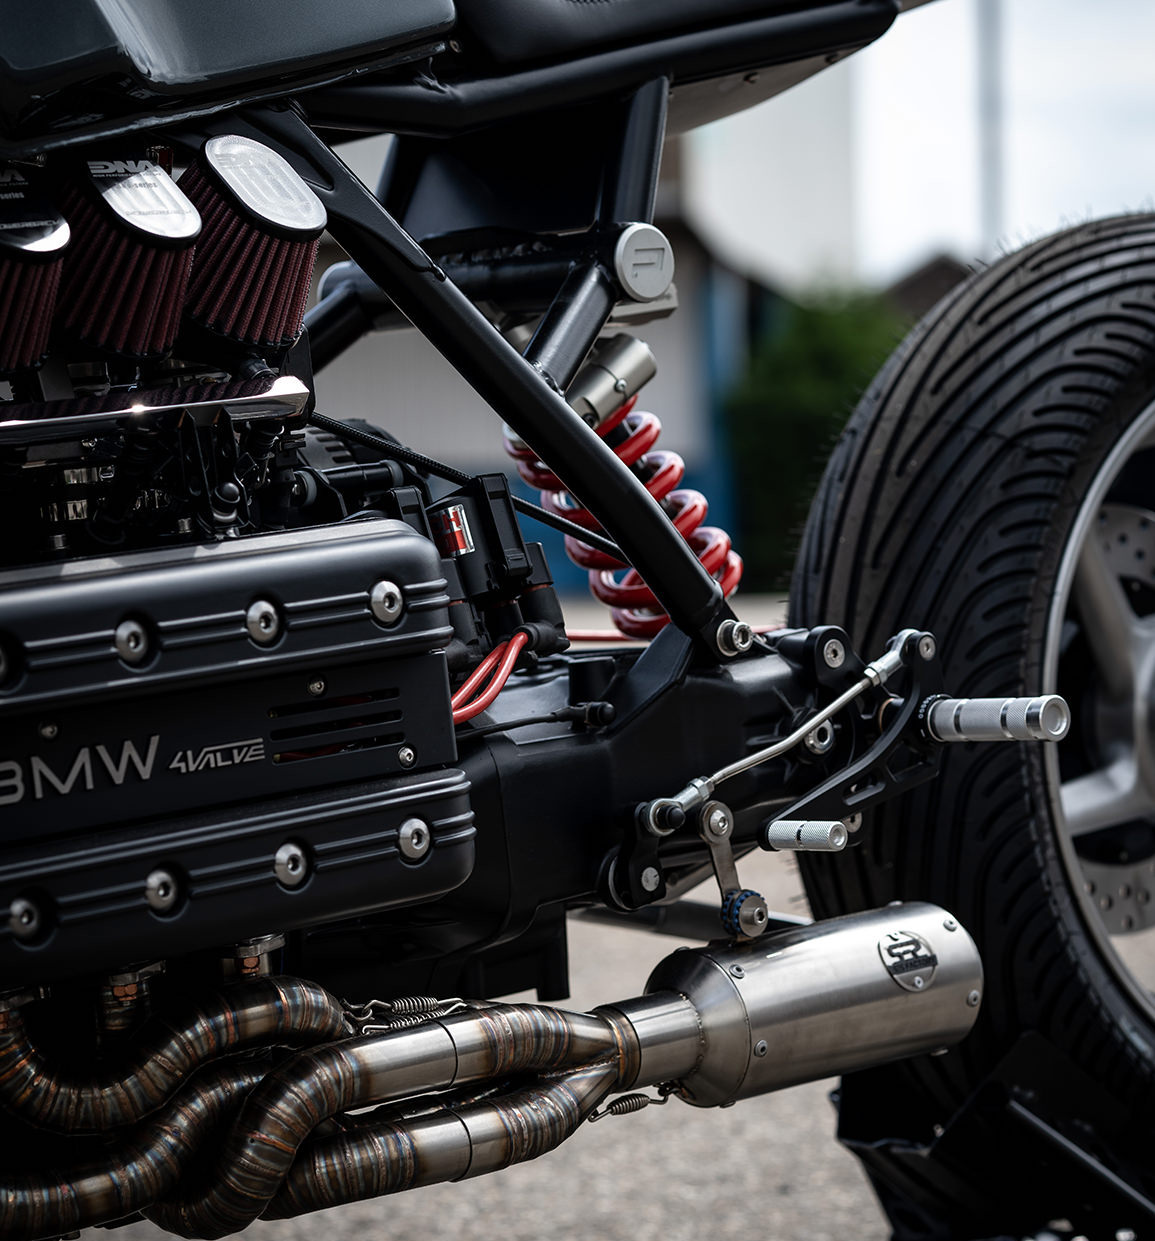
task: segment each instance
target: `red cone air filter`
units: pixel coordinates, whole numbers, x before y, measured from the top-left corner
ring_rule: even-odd
[[[187,307],[190,317],[200,325],[236,341],[255,346],[273,347],[290,345],[300,333],[320,235],[326,223],[326,213],[319,199],[282,156],[259,143],[241,136],[223,136],[208,140],[197,163],[187,170],[179,183],[204,218],[204,233],[197,249]]]
[[[0,164],[0,373],[6,374],[39,364],[46,354],[61,273],[63,252],[69,240],[69,227],[61,215],[37,191],[25,171]]]
[[[148,160],[89,160],[85,171],[65,190],[64,207],[74,238],[66,260],[60,297],[62,328],[82,343],[100,350],[138,359],[164,355],[170,350],[177,334],[200,219],[194,207],[166,172]]]

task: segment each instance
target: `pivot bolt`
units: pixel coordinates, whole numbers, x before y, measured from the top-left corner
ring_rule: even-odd
[[[822,653],[824,661],[829,668],[834,669],[840,668],[845,661],[846,655],[844,644],[839,639],[830,639],[824,644]]]
[[[918,650],[919,654],[924,661],[928,661],[933,660],[937,652],[937,647],[935,639],[930,634],[925,634],[919,639],[918,646]]]
[[[399,831],[399,848],[403,857],[413,861],[420,860],[429,852],[431,841],[431,833],[426,823],[416,818],[411,818],[403,822]]]
[[[32,940],[39,934],[43,925],[43,917],[37,904],[26,898],[17,898],[9,905],[9,927],[15,938],[24,941]]]
[[[247,610],[245,620],[246,628],[253,641],[261,645],[270,645],[279,637],[282,625],[280,616],[275,606],[267,600],[257,600]]]
[[[286,887],[293,888],[301,885],[308,876],[308,860],[304,848],[295,842],[289,841],[281,845],[274,856],[274,870],[277,880]]]
[[[399,619],[403,610],[403,600],[400,588],[391,581],[383,580],[376,583],[371,589],[369,598],[372,615],[382,624],[391,625]]]
[[[659,871],[653,866],[644,868],[640,876],[640,882],[641,886],[646,892],[651,893],[657,890],[661,881],[661,877]]]
[[[170,912],[176,904],[179,897],[179,885],[173,873],[165,869],[156,869],[147,876],[145,887],[146,901],[155,912]]]
[[[708,814],[706,820],[706,828],[710,835],[719,838],[725,838],[729,833],[732,825],[730,817],[726,809],[721,806],[715,806]]]
[[[729,618],[720,625],[716,633],[716,645],[721,654],[731,657],[736,656],[749,650],[753,644],[754,634],[750,624]]]
[[[147,658],[149,646],[147,632],[139,622],[134,620],[125,620],[116,629],[114,635],[114,643],[116,651],[124,662],[131,665],[138,665]]]

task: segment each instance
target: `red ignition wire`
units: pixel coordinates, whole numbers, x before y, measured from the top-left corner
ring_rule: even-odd
[[[495,654],[500,651],[498,666],[490,682],[477,698],[463,705],[455,706],[453,712],[453,724],[457,725],[465,722],[487,709],[496,699],[511,674],[521,652],[529,640],[529,634],[519,630],[504,644],[495,649],[479,669]],[[454,699],[462,693],[460,689]]]
[[[464,704],[483,682],[500,661],[507,649],[509,639],[497,644],[452,696],[451,701],[451,706],[456,709]]]

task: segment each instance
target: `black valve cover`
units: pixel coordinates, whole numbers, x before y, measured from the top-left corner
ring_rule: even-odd
[[[0,979],[18,982],[221,942],[262,929],[282,930],[374,909],[431,899],[464,881],[473,866],[473,833],[467,781],[456,769],[444,645],[451,633],[439,555],[432,543],[399,521],[379,520],[16,571],[4,577],[0,605]],[[432,845],[421,858],[402,858],[397,840],[401,823],[416,816],[430,829]],[[158,869],[173,875],[178,891],[170,909],[148,902],[147,877]],[[288,842],[305,858],[303,882],[278,880],[275,855]],[[397,617],[372,594],[380,582],[397,586],[403,602]]]

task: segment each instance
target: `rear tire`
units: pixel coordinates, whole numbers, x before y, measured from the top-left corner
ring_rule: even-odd
[[[1085,225],[1045,239],[977,274],[954,291],[913,331],[867,392],[835,450],[813,505],[791,586],[790,624],[845,626],[863,657],[874,657],[901,627],[929,628],[938,639],[948,693],[963,696],[1066,693],[1076,713],[1071,737],[1061,745],[947,746],[939,780],[868,815],[852,851],[803,859],[804,880],[816,916],[824,917],[904,899],[932,899],[954,912],[978,941],[986,971],[986,995],[975,1031],[958,1050],[844,1084],[843,1134],[860,1145],[900,1236],[974,1237],[1037,1229],[1056,1219],[1105,1222],[1088,1189],[1058,1161],[1043,1175],[1008,1167],[996,1145],[1028,1140],[1007,1111],[975,1129],[972,1113],[996,1083],[1040,1118],[1085,1145],[1133,1186],[1142,1185],[1155,1160],[1155,970],[1134,963],[1136,945],[1155,961],[1155,928],[1137,932],[1155,906],[1155,690],[1155,630],[1147,649],[1143,616],[1155,612],[1155,564],[1146,564],[1148,527],[1155,559],[1155,216],[1132,216]],[[1111,779],[1132,769],[1134,795],[1110,803]],[[1097,561],[1103,530],[1132,539]],[[1099,907],[1128,887],[1127,912]],[[1132,655],[1118,659],[1119,635],[1135,634]],[[1106,505],[1112,515],[1107,527],[1093,525]],[[1073,1090],[1087,1076],[1086,1100]],[[890,1099],[890,1119],[875,1116]]]

